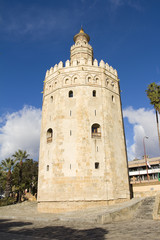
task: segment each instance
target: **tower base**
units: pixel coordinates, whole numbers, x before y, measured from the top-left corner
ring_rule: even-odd
[[[130,200],[126,198],[120,198],[122,199],[111,200],[93,201],[66,201],[62,202],[54,201],[44,201],[38,202],[38,210],[39,212],[48,213],[58,213],[74,211],[91,208],[106,206],[117,204],[123,202]]]

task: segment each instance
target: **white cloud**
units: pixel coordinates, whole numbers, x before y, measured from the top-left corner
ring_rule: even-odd
[[[6,114],[5,117],[3,115],[3,123],[1,120],[0,135],[0,160],[1,160],[12,155],[13,153],[19,149],[24,150],[26,150],[30,155],[31,158],[32,156],[35,160],[36,159],[38,158],[39,150],[40,132],[41,116],[41,110],[33,107],[31,106],[24,106],[24,108],[19,111],[10,114]]]
[[[148,136],[150,138],[146,139],[145,138],[146,154],[150,157],[154,157],[159,156],[159,151],[158,138],[156,121],[155,112],[154,110],[149,110],[142,108],[136,110],[131,107],[127,107],[123,112],[123,116],[127,118],[129,123],[133,126],[134,142],[131,146],[127,146],[128,150],[128,154],[129,160],[133,160],[135,158],[141,158],[144,154],[143,140],[144,136]]]

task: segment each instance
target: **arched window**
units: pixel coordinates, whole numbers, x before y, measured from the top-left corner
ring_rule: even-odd
[[[92,94],[94,98],[95,96],[96,98],[96,90],[93,90]]]
[[[97,76],[94,80],[95,83],[98,83],[99,79]]]
[[[101,128],[99,124],[96,123],[92,125],[91,130],[91,134],[92,138],[100,138],[101,136]]]
[[[88,77],[88,82],[91,82],[91,77]]]
[[[77,77],[74,77],[74,81],[72,82],[77,83]]]
[[[106,85],[107,87],[109,83],[109,79],[107,77],[106,81]]]
[[[69,79],[67,79],[69,78],[65,79],[65,84],[68,84],[69,83]]]
[[[53,131],[50,127],[47,131],[47,143],[52,142]]]
[[[73,97],[73,91],[72,90],[68,92],[70,93],[68,95],[70,98]]]

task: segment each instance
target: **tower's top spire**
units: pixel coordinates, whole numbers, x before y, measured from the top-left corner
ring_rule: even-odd
[[[88,43],[90,40],[90,39],[89,35],[85,33],[81,25],[81,28],[78,34],[75,35],[73,39],[74,39],[74,42],[78,41],[80,39],[86,39]]]
[[[84,31],[82,27],[82,26],[81,24],[81,28],[79,33],[84,33]]]

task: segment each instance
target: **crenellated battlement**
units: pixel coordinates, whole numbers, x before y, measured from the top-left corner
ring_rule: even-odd
[[[113,78],[118,77],[117,71],[115,68],[114,70],[112,66],[109,66],[109,64],[104,62],[102,59],[99,63],[99,65],[97,59],[94,59],[93,63],[91,59],[89,59],[86,63],[85,59],[82,59],[78,60],[73,60],[72,62],[69,60],[66,61],[65,64],[65,66],[61,60],[58,64],[59,65],[55,64],[55,66],[50,68],[51,69],[46,71],[46,75],[45,77],[47,78],[52,74],[63,68],[69,68],[69,67],[71,68],[79,66],[90,66],[102,68],[105,70],[106,70],[111,74],[113,75]]]
[[[73,45],[71,47],[71,51],[78,47],[84,47],[92,49],[92,46],[85,41],[82,42],[81,40],[81,42],[79,41],[77,42]]]
[[[72,62],[68,60],[67,60],[64,66],[62,61],[61,60],[57,66],[57,64],[53,67],[50,68],[50,70],[47,70],[46,75],[44,90],[44,95],[47,95],[58,89],[60,89],[66,87],[73,87],[82,85],[98,87],[104,87],[113,92],[117,94],[119,94],[118,80],[117,71],[111,66],[110,66],[102,60],[98,63],[99,62],[95,59],[92,63],[89,59],[86,65],[84,58],[80,61],[75,60]]]

